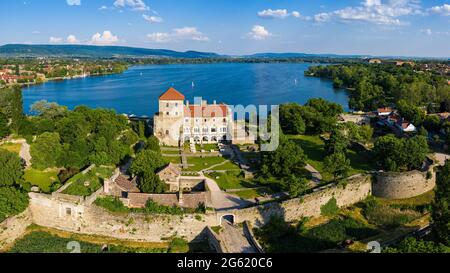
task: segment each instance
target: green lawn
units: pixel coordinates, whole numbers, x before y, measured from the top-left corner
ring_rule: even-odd
[[[209,151],[213,150],[218,151],[218,144],[204,144],[202,145],[196,144],[196,148],[198,152],[199,151],[204,150],[209,152]]]
[[[162,150],[161,153],[163,154],[176,155],[181,153],[177,150]]]
[[[57,177],[58,173],[57,171],[51,171],[47,172],[33,169],[30,169],[25,171],[24,177],[25,181],[29,182],[30,184],[34,186],[38,186],[42,191],[46,193],[50,193],[50,186],[55,182],[59,181],[58,176]]]
[[[112,175],[114,168],[110,167],[96,167],[86,174],[80,173],[71,178],[67,183],[72,183],[68,188],[63,191],[64,194],[67,194],[81,196],[88,196],[90,195],[102,187],[104,179],[108,178]],[[88,185],[84,184],[88,181]]]
[[[195,166],[188,166],[190,167],[184,171],[200,171],[208,168],[214,165],[222,163],[227,160],[226,159],[222,157],[203,157],[205,158],[197,157],[188,157],[187,160],[189,165],[193,164]]]
[[[171,157],[167,156],[163,156],[164,159],[168,162],[176,164],[181,164],[181,156],[177,156]]]
[[[240,170],[240,167],[236,164],[230,161],[229,161],[224,164],[213,168],[212,170]]]
[[[21,147],[22,146],[21,144],[11,143],[5,143],[7,144],[0,145],[0,149],[3,149],[8,151],[11,152],[18,154],[20,153]]]
[[[323,161],[326,155],[324,148],[325,142],[317,135],[313,136],[307,135],[298,135],[288,137],[300,146],[308,157],[307,162],[321,173],[324,181],[332,181],[332,175],[324,171]],[[359,153],[353,150],[349,149],[348,150],[347,156],[350,160],[352,169],[351,168],[350,175],[353,175],[358,173],[362,173],[366,171],[374,170],[375,168],[369,157],[363,153]]]
[[[230,193],[237,196],[243,199],[254,199],[258,197],[262,197],[266,194],[274,194],[274,192],[269,188],[260,188],[256,189],[244,190],[242,191]]]
[[[221,189],[221,190],[234,189],[238,189],[253,188],[258,186],[257,184],[247,181],[244,178],[240,171],[229,171],[225,173],[222,173],[216,172],[208,174],[208,178],[209,177],[215,180]]]

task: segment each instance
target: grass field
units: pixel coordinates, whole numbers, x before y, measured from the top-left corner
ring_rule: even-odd
[[[212,170],[240,170],[240,167],[236,164],[233,162],[229,161],[227,162],[222,165],[212,168]]]
[[[200,171],[208,168],[214,165],[222,163],[227,160],[226,159],[222,157],[203,157],[205,158],[197,157],[188,157],[187,160],[189,165],[193,164],[193,166],[188,166],[190,167],[184,171]]]
[[[113,169],[112,167],[95,167],[90,171],[86,174],[80,173],[71,178],[67,183],[72,183],[68,188],[63,191],[64,194],[67,194],[81,196],[88,196],[96,191],[101,188],[104,179],[108,178],[112,175]],[[88,182],[89,186],[84,184]]]
[[[181,164],[181,156],[173,156],[175,157],[169,156],[171,157],[167,156],[163,156],[164,159],[168,162],[176,164]]]
[[[21,147],[22,146],[21,144],[11,143],[8,143],[0,145],[0,149],[2,149],[18,154],[20,153]]]
[[[38,186],[42,191],[46,193],[50,193],[50,186],[55,182],[59,181],[58,176],[57,177],[58,173],[57,171],[51,171],[47,172],[33,169],[30,169],[25,171],[24,177],[25,181],[29,182],[30,184],[34,186]]]
[[[258,185],[245,180],[243,175],[242,175],[240,171],[229,171],[225,173],[217,172],[216,172],[208,174],[208,178],[209,177],[215,180],[221,189],[221,190],[234,189],[238,189],[253,188],[258,186]]]
[[[243,199],[254,199],[258,197],[262,197],[266,194],[270,195],[275,193],[269,188],[257,188],[259,189],[254,189],[244,190],[236,192],[231,193],[229,194],[235,195]]]
[[[307,135],[298,135],[296,136],[290,136],[290,139],[299,145],[300,145],[304,152],[308,156],[307,162],[321,173],[324,181],[332,181],[332,175],[324,171],[323,161],[326,156],[325,150],[324,148],[325,144],[323,140],[317,135],[313,136]],[[350,175],[361,173],[372,170],[374,170],[374,165],[370,162],[369,158],[361,153],[349,149],[347,155],[348,159],[350,159],[351,164],[351,168]]]

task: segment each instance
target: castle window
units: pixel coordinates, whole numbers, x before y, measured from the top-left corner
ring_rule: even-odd
[[[178,116],[178,112],[175,112],[175,115]]]
[[[168,115],[170,115],[170,113],[168,112],[165,113]]]
[[[226,133],[227,131],[227,127],[223,127],[222,130],[222,132]]]
[[[207,119],[204,119],[204,122],[207,122]]]
[[[217,129],[215,128],[211,128],[211,132],[214,133],[218,132],[217,131]]]
[[[72,212],[71,208],[66,208],[66,214],[67,216],[71,216]]]
[[[197,127],[195,128],[194,129],[194,133],[199,133],[200,131],[201,130]]]
[[[178,103],[175,103],[175,106],[178,107]]]
[[[170,105],[168,102],[166,105],[167,108],[171,106]]]
[[[226,117],[225,119],[224,117],[223,122],[226,123],[227,121]]]
[[[189,119],[185,119],[185,123],[189,123]]]
[[[208,127],[206,127],[202,129],[203,133],[208,133]]]
[[[169,130],[166,130],[166,135],[169,135]]]

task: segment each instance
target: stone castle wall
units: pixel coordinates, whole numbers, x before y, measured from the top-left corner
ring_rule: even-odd
[[[390,199],[403,199],[418,196],[432,190],[436,184],[436,174],[431,165],[427,170],[422,172],[417,170],[406,172],[380,172],[376,174],[376,178],[373,184],[373,195],[378,197]],[[430,175],[432,177],[426,177]]]
[[[219,212],[219,217],[232,214],[235,218],[235,221],[239,223],[247,221],[254,225],[259,226],[265,224],[273,216],[281,216],[287,221],[294,221],[298,220],[302,217],[313,217],[321,215],[321,207],[330,201],[334,197],[339,207],[347,207],[365,199],[371,194],[372,186],[371,176],[367,175],[358,175],[349,179],[347,185],[339,185],[331,186],[299,198],[289,200],[279,203],[270,203],[263,205],[244,209]]]
[[[288,221],[295,221],[308,216],[317,216],[321,214],[320,208],[327,203],[334,197],[337,201],[338,206],[343,207],[350,206],[364,199],[371,194],[371,176],[359,175],[349,180],[347,184],[327,187],[298,199],[288,200],[280,203],[276,202],[244,209],[210,212],[206,214],[170,215],[149,215],[137,213],[114,214],[94,205],[89,205],[84,202],[78,203],[55,198],[50,195],[30,193],[30,205],[24,216],[17,216],[1,223],[0,243],[11,237],[6,243],[10,243],[23,234],[27,226],[32,223],[42,226],[78,233],[105,236],[129,240],[152,242],[162,242],[173,236],[182,237],[190,241],[205,237],[205,228],[220,225],[223,215],[234,215],[236,224],[247,221],[253,226],[259,226],[269,220],[272,215],[280,215]]]

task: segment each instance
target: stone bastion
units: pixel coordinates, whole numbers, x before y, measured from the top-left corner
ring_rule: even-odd
[[[432,190],[436,184],[436,173],[434,169],[437,166],[432,164],[428,164],[421,170],[416,170],[405,172],[379,172],[375,174],[375,178],[372,187],[372,194],[377,197],[392,199],[404,199],[418,196]]]

